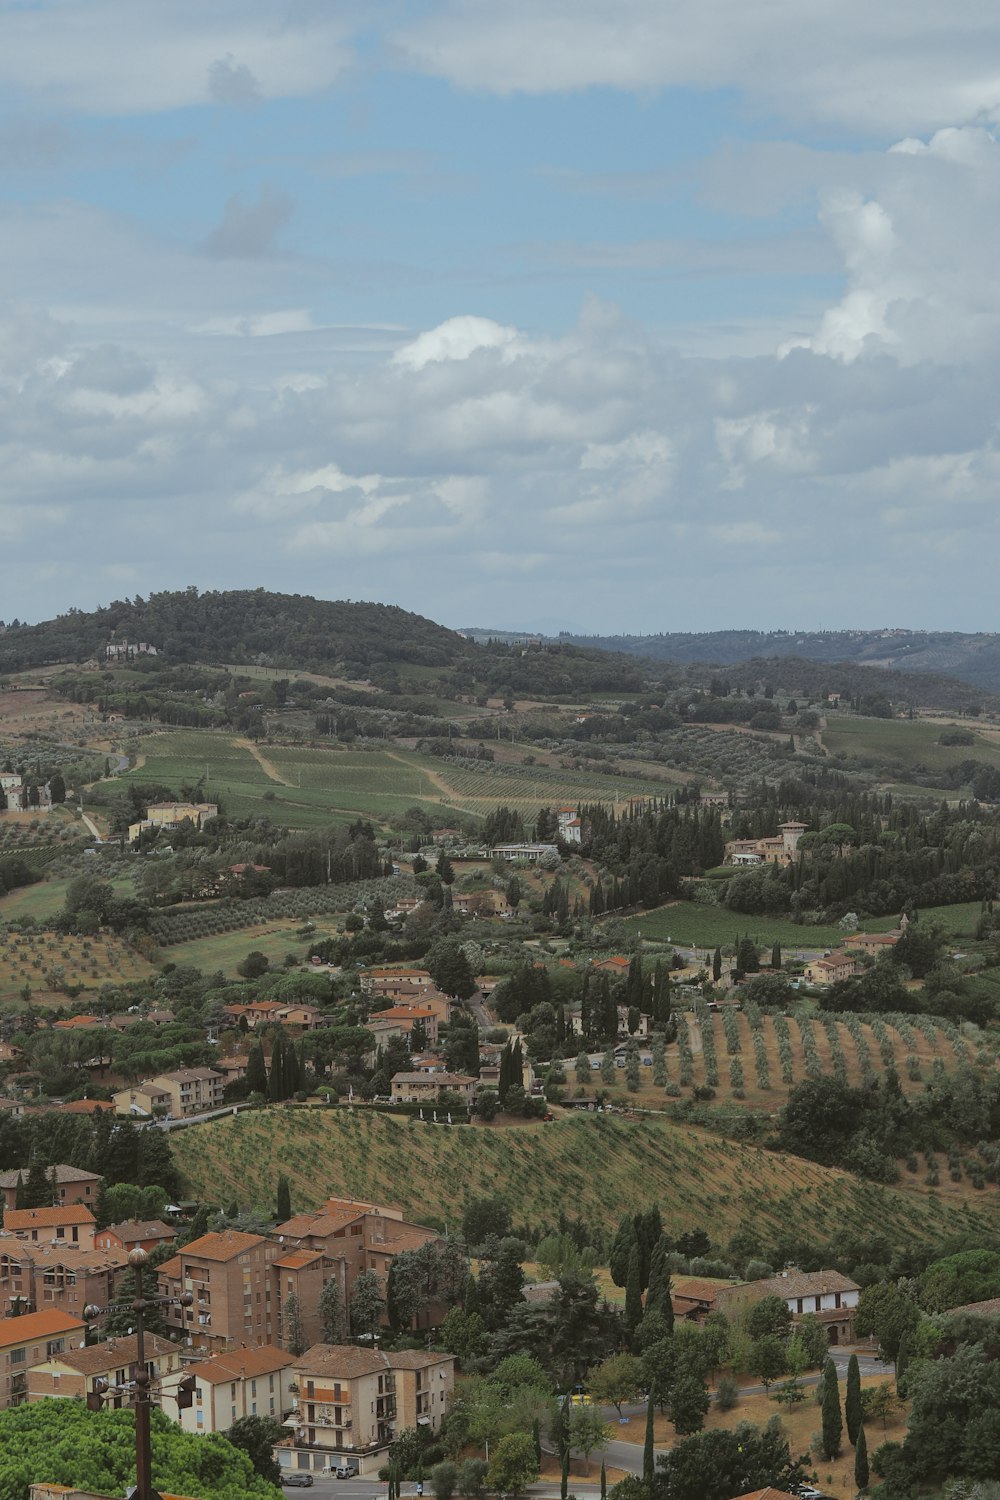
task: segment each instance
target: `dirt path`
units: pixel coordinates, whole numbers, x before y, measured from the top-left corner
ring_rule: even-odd
[[[246,738],[239,738],[232,741],[235,746],[247,750],[265,772],[269,779],[280,785],[291,787],[292,783],[281,776],[277,769],[270,760],[266,758],[255,744]]]

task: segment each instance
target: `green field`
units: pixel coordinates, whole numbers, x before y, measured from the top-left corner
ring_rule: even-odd
[[[767,1242],[799,1232],[810,1241],[876,1223],[895,1244],[924,1239],[939,1242],[950,1234],[975,1231],[992,1239],[998,1225],[997,1198],[984,1196],[971,1206],[904,1189],[880,1188],[840,1171],[717,1137],[699,1129],[648,1116],[639,1120],[593,1115],[516,1128],[448,1127],[361,1110],[315,1109],[252,1111],[176,1132],[170,1142],[190,1194],[216,1204],[233,1198],[269,1212],[280,1171],[291,1178],[293,1211],[317,1206],[332,1194],[399,1203],[413,1220],[455,1226],[468,1199],[500,1192],[511,1202],[515,1224],[554,1224],[561,1208],[612,1229],[626,1210],[657,1201],[670,1230],[709,1226],[714,1245],[722,1247],[739,1227],[752,1227]]]
[[[843,750],[849,757],[868,757],[909,770],[922,767],[929,771],[941,771],[968,759],[975,759],[994,766],[1000,766],[1000,743],[973,731],[975,744],[946,746],[938,743],[942,734],[952,726],[914,721],[843,717],[831,712],[822,735],[823,744],[833,757]]]
[[[44,922],[63,908],[67,888],[70,883],[69,877],[44,881],[14,890],[0,898],[0,926],[7,922],[29,918]],[[132,894],[132,883],[129,875],[118,875],[108,881],[119,894]]]
[[[287,953],[292,953],[304,961],[310,943],[331,936],[340,936],[341,928],[337,918],[318,916],[306,919],[298,918],[269,920],[258,925],[157,949],[157,961],[173,963],[178,966],[192,966],[206,973],[221,971],[229,978],[237,977],[237,967],[252,950],[263,952],[273,967],[281,967]],[[306,938],[300,938],[295,935],[307,922],[314,924],[315,931]]]
[[[220,800],[231,816],[268,815],[273,821],[301,829],[368,817],[382,824],[405,813],[410,807],[420,806],[433,816],[446,818],[449,812],[483,817],[502,802],[515,807],[531,822],[542,807],[566,803],[624,800],[664,794],[667,785],[640,778],[610,778],[591,772],[546,767],[488,763],[459,766],[404,748],[357,749],[338,746],[296,747],[260,745],[255,751],[237,736],[212,731],[178,730],[147,737],[142,743],[143,762],[121,778],[144,784],[162,784],[175,792],[202,779],[205,800]]]
[[[720,907],[687,902],[677,902],[627,919],[627,926],[648,941],[672,942],[679,945],[711,949],[733,945],[737,937],[750,935],[762,949],[779,942],[787,952],[799,948],[811,951],[823,950],[838,946],[847,934],[837,926],[808,926],[794,923],[782,916],[749,916]],[[895,917],[868,920],[863,926],[870,931],[888,930],[896,925]]]

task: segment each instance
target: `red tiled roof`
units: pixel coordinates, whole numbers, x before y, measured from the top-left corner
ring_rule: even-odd
[[[188,1258],[225,1262],[233,1259],[241,1254],[267,1242],[263,1236],[231,1230],[227,1230],[219,1233],[208,1233],[183,1248],[183,1255]]]
[[[4,1217],[4,1228],[10,1232],[36,1227],[55,1227],[65,1224],[95,1224],[94,1215],[86,1205],[79,1203],[74,1203],[59,1207],[51,1207],[16,1210],[7,1210]]]
[[[245,1348],[219,1354],[214,1358],[189,1367],[188,1373],[209,1384],[223,1383],[242,1378],[254,1378],[284,1369],[295,1363],[295,1357],[273,1346],[266,1345],[254,1348]]]
[[[10,1347],[38,1339],[87,1328],[84,1321],[59,1309],[47,1309],[42,1311],[0,1320],[0,1348]]]

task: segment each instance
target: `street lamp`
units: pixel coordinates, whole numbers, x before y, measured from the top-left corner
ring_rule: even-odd
[[[136,1487],[130,1494],[130,1500],[162,1500],[152,1486],[151,1469],[150,1419],[151,1398],[150,1393],[151,1376],[145,1358],[144,1329],[144,1315],[148,1309],[158,1306],[177,1305],[190,1308],[194,1300],[192,1292],[184,1292],[178,1297],[147,1298],[143,1297],[142,1274],[150,1258],[144,1249],[137,1247],[127,1254],[127,1262],[134,1274],[136,1296],[131,1303],[112,1303],[105,1307],[89,1304],[83,1308],[83,1318],[89,1322],[110,1312],[132,1312],[135,1316],[137,1342],[135,1379],[125,1386],[112,1388],[104,1379],[94,1381],[94,1406],[99,1409],[100,1402],[107,1395],[130,1394],[135,1413],[136,1469]],[[178,1392],[178,1406],[191,1405],[191,1389],[186,1387]]]

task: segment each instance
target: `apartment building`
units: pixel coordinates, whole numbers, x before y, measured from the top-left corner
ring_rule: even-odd
[[[86,1250],[94,1249],[95,1223],[94,1215],[86,1205],[74,1203],[59,1207],[13,1210],[5,1211],[3,1228],[4,1232],[33,1244],[52,1245],[69,1245]]]
[[[277,1316],[273,1287],[272,1262],[282,1255],[282,1245],[264,1237],[231,1230],[202,1235],[157,1269],[159,1295],[175,1297],[190,1291],[195,1299],[191,1308],[169,1307],[164,1312],[168,1328],[187,1337],[189,1345],[215,1352],[242,1345],[261,1345],[273,1342],[277,1334]]]
[[[113,1096],[116,1113],[123,1116],[152,1116],[158,1112],[173,1118],[179,1118],[198,1114],[223,1105],[224,1076],[211,1068],[189,1068],[161,1074],[132,1088],[117,1091]]]
[[[380,995],[387,996],[394,996],[402,992],[412,996],[414,990],[420,991],[435,989],[433,979],[427,970],[419,968],[373,968],[359,974],[359,978],[362,994],[368,996]]]
[[[124,1252],[114,1250],[84,1249],[72,1246],[38,1245],[10,1236],[0,1235],[0,1316],[10,1316],[26,1310],[37,1311],[53,1308],[78,1316],[89,1303],[103,1306],[114,1300],[116,1288],[127,1264]]]
[[[173,1415],[170,1399],[181,1377],[192,1376],[196,1379],[193,1406],[177,1411],[177,1420],[184,1431],[196,1433],[225,1432],[236,1420],[250,1416],[268,1416],[280,1421],[294,1405],[293,1378],[294,1356],[270,1344],[260,1347],[234,1350],[195,1364],[189,1364],[161,1383],[161,1391],[167,1399],[166,1409]]]
[[[101,1180],[99,1175],[66,1165],[59,1164],[46,1169],[46,1176],[53,1189],[53,1196],[58,1205],[85,1203],[92,1206],[96,1201]],[[0,1174],[0,1192],[3,1196],[4,1210],[15,1209],[19,1182],[26,1183],[28,1174],[27,1169],[14,1169]]]
[[[27,1399],[29,1403],[49,1398],[72,1398],[83,1400],[95,1390],[95,1381],[104,1380],[113,1388],[134,1380],[138,1362],[137,1339],[135,1334],[109,1339],[105,1342],[82,1348],[73,1344],[30,1368],[27,1374]],[[146,1333],[144,1354],[152,1376],[154,1396],[158,1399],[162,1388],[159,1383],[170,1374],[182,1375],[181,1352],[178,1346],[157,1335]],[[127,1398],[109,1395],[104,1404],[117,1409],[127,1404]],[[167,1415],[173,1415],[171,1408],[166,1406]]]
[[[48,1309],[0,1322],[0,1410],[22,1405],[28,1398],[27,1376],[30,1368],[61,1353],[74,1343],[80,1346],[85,1340],[86,1326],[83,1320],[60,1310]]]
[[[387,1352],[323,1343],[313,1346],[295,1362],[295,1376],[298,1389],[298,1409],[285,1421],[291,1436],[274,1450],[282,1468],[320,1471],[347,1457],[357,1460],[361,1474],[374,1474],[384,1461],[386,1448],[400,1430],[422,1426],[438,1431],[454,1391],[454,1356],[420,1351]]]
[[[349,1299],[356,1278],[362,1271],[374,1271],[385,1283],[394,1256],[438,1237],[434,1230],[405,1221],[401,1209],[394,1206],[381,1206],[356,1200],[330,1198],[318,1212],[300,1214],[278,1226],[277,1230],[286,1251],[303,1250],[321,1251],[330,1263],[343,1262],[343,1291]]]

